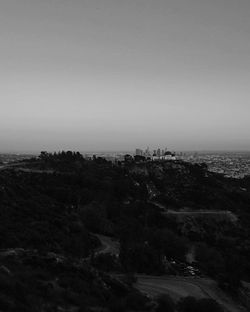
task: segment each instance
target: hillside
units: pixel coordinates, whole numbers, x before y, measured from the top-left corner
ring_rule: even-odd
[[[181,161],[145,162],[126,161],[114,164],[101,158],[90,160],[84,159],[80,153],[65,152],[54,154],[43,152],[38,159],[31,159],[1,169],[0,176],[0,282],[0,305],[3,311],[78,311],[95,309],[120,310],[155,310],[154,300],[145,297],[132,287],[134,274],[193,276],[207,276],[217,280],[219,287],[237,302],[242,280],[250,282],[250,213],[249,209],[250,197],[250,178],[239,180],[229,179],[220,175],[208,172],[205,165],[192,165]],[[121,274],[126,277],[121,282],[112,273]],[[103,252],[99,252],[102,240],[106,246]],[[131,295],[139,305],[131,306]],[[186,257],[191,251],[193,264]],[[119,254],[115,251],[119,243]],[[115,243],[110,247],[112,239]]]

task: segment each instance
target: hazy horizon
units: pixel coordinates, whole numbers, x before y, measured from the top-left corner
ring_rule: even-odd
[[[180,152],[190,154],[196,153],[201,154],[232,154],[250,154],[250,150],[181,150],[171,149],[172,148],[168,149],[173,152],[180,153]],[[87,154],[109,154],[115,153],[119,154],[119,153],[123,154],[126,153],[135,154],[135,152],[136,148],[133,150],[81,150],[77,149],[71,150],[69,151],[75,152],[80,152],[83,156]],[[64,149],[60,150],[56,150],[50,149],[52,150],[30,151],[11,151],[1,152],[0,150],[0,155],[5,155],[3,154],[9,155],[13,154],[14,155],[38,155],[42,152],[45,151],[51,153],[56,153],[64,151],[68,151],[69,150]],[[150,151],[152,152],[158,148],[162,148],[158,146],[159,147],[151,148]],[[137,147],[143,150],[147,148],[141,147]]]
[[[8,152],[37,153],[43,150],[115,151],[119,150],[132,151],[137,147],[166,147],[178,151],[250,151],[249,135],[250,131],[250,29],[250,0],[244,0],[99,0],[3,0],[0,4],[0,40],[1,44],[0,59],[1,70],[0,79],[0,153]]]

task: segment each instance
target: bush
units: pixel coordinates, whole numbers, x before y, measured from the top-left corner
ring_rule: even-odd
[[[223,310],[221,306],[214,300],[209,298],[198,299],[198,301],[196,298],[189,296],[182,299],[178,302],[178,311],[181,312],[223,312]]]
[[[205,298],[197,301],[197,303],[198,311],[207,312],[223,312],[223,309],[215,300],[207,298]]]
[[[181,312],[199,312],[195,309],[197,309],[197,302],[196,298],[195,298],[191,296],[187,296],[189,297],[182,298],[178,303],[178,311]]]
[[[174,312],[175,310],[175,304],[171,297],[169,295],[163,294],[165,295],[160,295],[157,299],[157,303],[158,305],[156,309],[156,312]]]
[[[148,301],[147,297],[142,294],[141,293],[137,291],[134,291],[129,293],[126,300],[127,304],[127,308],[130,310],[141,310],[139,311],[145,310],[145,306]]]
[[[119,270],[119,268],[120,268],[117,260],[115,256],[109,253],[107,254],[99,254],[92,259],[92,265],[95,267],[100,270],[109,272],[110,271]]]
[[[124,312],[126,309],[126,305],[125,300],[121,298],[117,298],[113,297],[108,304],[108,306],[111,312]]]

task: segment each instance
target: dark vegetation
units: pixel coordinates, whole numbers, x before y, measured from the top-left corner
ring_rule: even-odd
[[[126,161],[114,164],[96,156],[91,160],[84,159],[80,153],[66,152],[51,154],[42,152],[39,158],[26,161],[20,166],[26,170],[11,168],[0,172],[0,267],[0,306],[3,311],[58,311],[59,307],[66,309],[78,308],[74,311],[84,311],[98,307],[110,311],[143,310],[152,309],[146,298],[133,288],[128,281],[122,282],[110,277],[108,272],[120,272],[129,275],[135,273],[160,274],[179,274],[178,270],[171,266],[171,262],[185,263],[188,250],[194,247],[196,264],[202,274],[215,278],[223,289],[236,295],[242,279],[250,282],[250,178],[239,180],[225,178],[221,175],[209,173],[205,165],[193,165],[179,161],[152,162],[139,159],[135,161],[128,157]],[[190,298],[176,306],[171,303],[168,298],[160,298],[158,304],[157,311],[172,311],[171,308],[180,311],[190,311],[185,305],[194,304],[193,311],[221,311],[214,306],[214,310],[201,310],[201,305],[208,306],[216,303],[197,301]],[[112,236],[120,241],[120,253],[119,258],[109,255],[95,255],[95,249],[101,245],[94,233]],[[164,209],[193,211],[206,210],[216,211],[227,210],[237,215],[238,220],[234,221],[227,217],[194,216],[190,215],[184,218],[171,214],[167,214]]]
[[[223,309],[212,299],[205,299],[207,298],[197,300],[193,297],[188,297],[181,299],[178,303],[178,311],[181,312],[201,312],[199,311],[206,312],[223,312]]]

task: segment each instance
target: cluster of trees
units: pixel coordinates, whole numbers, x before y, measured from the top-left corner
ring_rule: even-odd
[[[173,259],[181,261],[185,261],[185,257],[187,250],[187,242],[184,238],[179,236],[169,229],[163,228],[164,229],[149,228],[142,230],[139,225],[135,226],[130,226],[124,231],[120,237],[121,246],[120,251],[120,259],[125,271],[152,274],[157,274],[166,273],[165,263],[166,259],[169,260]],[[135,237],[139,237],[136,240]]]
[[[180,299],[177,304],[167,295],[162,295],[158,297],[157,303],[158,303],[157,307],[156,312],[175,312],[176,310],[179,312],[222,312],[224,311],[222,307],[214,300],[209,298],[197,299],[191,296]]]
[[[162,294],[156,299],[155,312],[223,312],[224,310],[215,300],[208,298],[197,299],[190,296],[181,298],[178,302],[175,302],[170,296],[166,294]],[[127,309],[134,311],[147,311],[152,309],[152,306],[148,304],[147,298],[135,292],[132,292],[124,299],[113,300],[110,307],[112,312],[122,312],[127,311]]]
[[[48,186],[41,175],[32,173],[25,174],[21,174],[17,172],[7,171],[1,175],[0,180],[1,187],[0,196],[0,248],[15,248],[36,249],[48,251],[53,251],[59,253],[86,257],[99,243],[98,239],[89,233],[85,225],[67,203],[60,202],[54,197],[50,196],[47,191]]]
[[[149,299],[148,299],[136,290],[126,283],[122,282],[107,275],[99,273],[86,263],[70,258],[66,258],[62,261],[58,261],[48,254],[42,253],[31,253],[30,251],[21,255],[4,257],[0,253],[0,307],[1,311],[12,312],[37,312],[44,311],[48,312],[57,311],[73,311],[82,312],[91,311],[91,307],[99,308],[101,310],[110,311],[118,311],[121,307],[122,311],[141,310],[148,310]]]
[[[59,161],[63,160],[68,161],[81,160],[83,159],[83,157],[79,152],[65,151],[60,152],[56,153],[49,153],[45,151],[42,151],[39,156],[39,158],[43,161],[47,162],[48,161]]]

